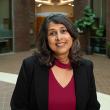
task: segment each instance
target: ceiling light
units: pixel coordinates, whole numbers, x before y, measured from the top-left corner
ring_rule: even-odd
[[[42,4],[38,4],[37,7],[43,6],[42,5]]]
[[[67,4],[71,6],[71,3]]]

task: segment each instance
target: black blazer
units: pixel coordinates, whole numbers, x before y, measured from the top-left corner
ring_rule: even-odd
[[[31,57],[24,59],[23,63],[20,70],[16,85],[12,96],[11,103],[11,110],[48,110],[48,85],[49,67],[40,64],[37,57],[35,56],[31,56]],[[72,64],[72,65],[74,72],[75,85],[76,101],[76,110],[98,110],[100,109],[100,105],[97,100],[96,91],[95,82],[93,74],[93,66],[92,62],[88,60],[83,59],[77,64]]]

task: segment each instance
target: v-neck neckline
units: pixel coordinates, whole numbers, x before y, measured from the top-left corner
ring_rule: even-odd
[[[53,69],[50,69],[52,74],[52,76],[54,79],[56,83],[60,88],[65,89],[68,87],[69,87],[69,84],[70,86],[72,79],[73,81],[73,74],[67,84],[63,87],[64,86],[60,84],[60,83],[56,78],[52,70]]]

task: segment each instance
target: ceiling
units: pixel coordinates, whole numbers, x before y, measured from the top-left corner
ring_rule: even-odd
[[[43,4],[48,5],[63,5],[73,3],[74,0],[36,0],[34,1],[38,4],[42,4],[41,5]]]

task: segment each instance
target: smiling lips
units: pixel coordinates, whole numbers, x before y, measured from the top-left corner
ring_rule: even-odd
[[[56,43],[57,48],[58,47],[62,47],[65,46],[66,42],[60,42]]]

